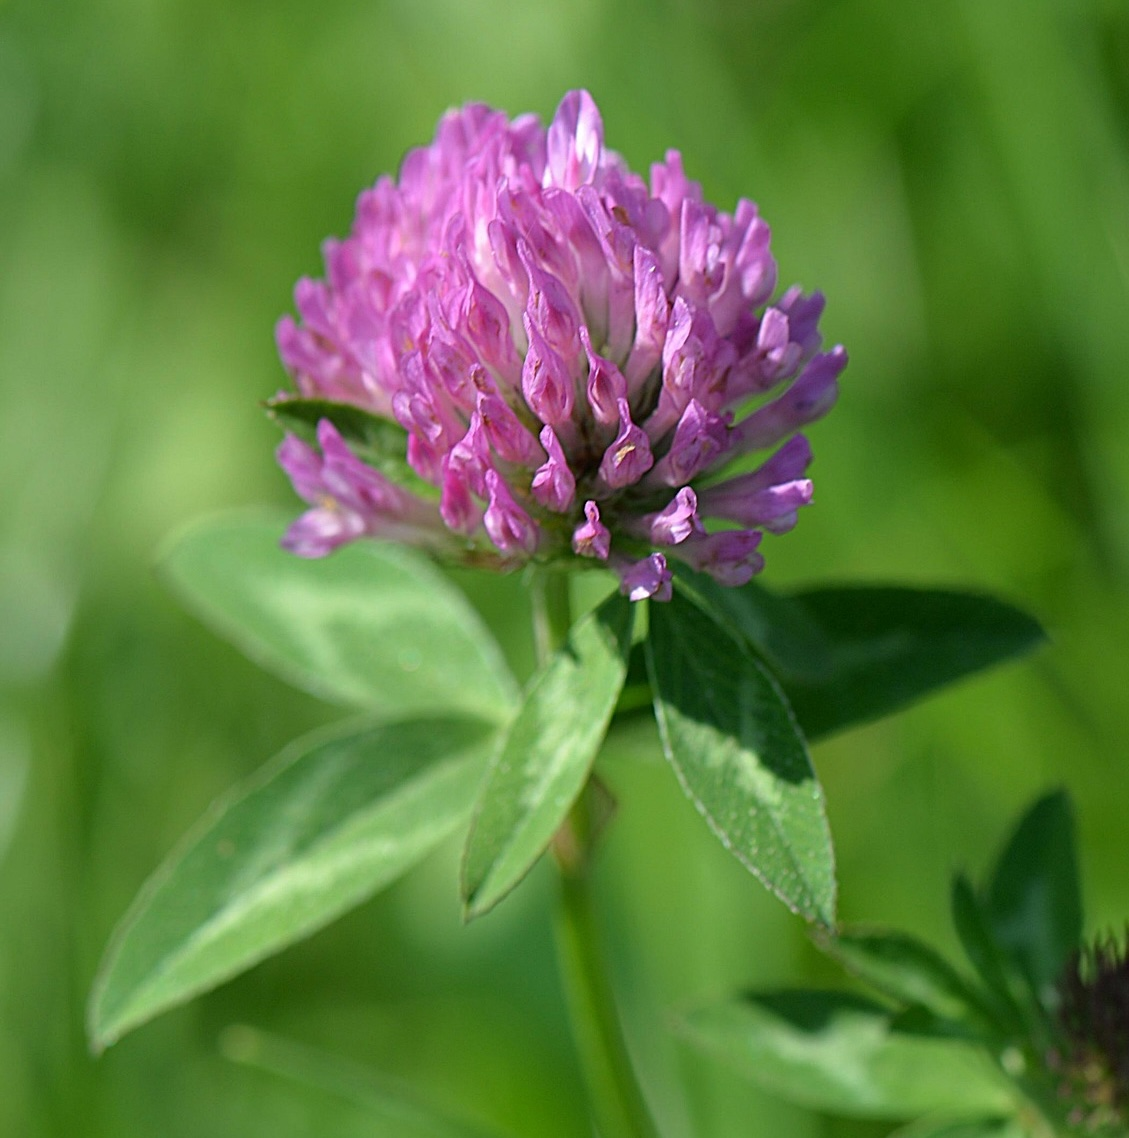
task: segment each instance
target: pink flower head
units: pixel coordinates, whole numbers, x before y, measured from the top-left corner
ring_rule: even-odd
[[[821,354],[818,324],[824,298],[791,289],[773,299],[777,276],[768,227],[751,201],[741,200],[731,215],[706,202],[673,150],[643,179],[605,146],[601,113],[587,91],[566,94],[547,129],[531,115],[513,119],[476,103],[444,115],[432,144],[407,154],[398,179],[382,178],[360,197],[351,235],[326,246],[326,278],[300,281],[294,293],[299,319],[283,318],[277,328],[279,351],[298,388],[296,398],[329,403],[314,446],[290,436],[279,449],[280,462],[311,507],[291,528],[284,543],[298,554],[317,557],[358,536],[385,536],[422,544],[443,557],[503,567],[564,558],[614,569],[631,599],[669,597],[673,557],[730,585],[742,584],[762,568],[762,533],[787,531],[812,496],[809,443],[797,432],[833,406],[847,355],[840,346]],[[333,403],[397,424],[406,435],[400,457],[425,485],[417,493],[366,463],[367,452],[333,413]],[[726,478],[725,465],[741,458],[740,472]]]

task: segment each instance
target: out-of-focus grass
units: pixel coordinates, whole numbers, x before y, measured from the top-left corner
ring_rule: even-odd
[[[0,1134],[27,1136],[376,1134],[358,1106],[226,1063],[215,1045],[224,1026],[243,1021],[376,1068],[528,1138],[585,1134],[546,926],[550,881],[540,872],[491,917],[466,930],[457,919],[454,845],[363,910],[228,987],[141,1030],[95,1062],[82,1041],[82,1004],[104,941],[138,884],[214,795],[331,711],[263,676],[184,617],[150,579],[150,552],[172,527],[206,509],[259,500],[293,501],[270,457],[276,436],[256,405],[282,383],[270,331],[299,273],[319,271],[317,242],[348,227],[355,193],[428,136],[441,109],[470,97],[547,114],[567,86],[588,85],[602,104],[610,142],[640,167],[675,145],[715,201],[754,196],[773,225],[783,278],[827,291],[826,331],[852,351],[840,407],[813,431],[818,499],[795,533],[770,545],[767,583],[834,578],[956,582],[1003,591],[1041,616],[1055,640],[1039,659],[957,688],[917,710],[818,747],[839,851],[844,917],[898,923],[949,940],[942,900],[952,866],[981,867],[1019,806],[1047,784],[1067,784],[1077,803],[1091,927],[1119,924],[1129,913],[1124,877],[1129,609],[1129,11],[1116,0],[949,0],[922,6],[898,0],[590,0],[541,6],[501,0],[256,5],[248,0],[108,0],[102,3],[0,3],[0,865]],[[662,766],[627,757],[647,751],[647,733],[609,748],[608,774],[623,807],[602,861],[602,884],[627,1009],[646,1080],[672,1138],[886,1132],[835,1126],[770,1100],[678,1045],[666,1030],[668,1010],[742,986],[825,975],[801,930],[711,839]],[[465,580],[522,667],[529,667],[519,583]]]

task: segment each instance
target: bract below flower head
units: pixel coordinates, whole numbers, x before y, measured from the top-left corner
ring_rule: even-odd
[[[587,91],[566,94],[547,130],[532,115],[513,119],[478,103],[444,115],[432,144],[406,155],[397,181],[385,176],[360,196],[351,236],[325,245],[326,279],[300,281],[294,296],[300,319],[282,318],[276,332],[281,355],[298,388],[296,398],[348,405],[403,427],[405,458],[424,490],[395,485],[365,463],[327,415],[318,425],[316,447],[291,436],[280,447],[279,461],[313,508],[293,525],[283,543],[302,556],[317,556],[361,535],[413,541],[444,557],[502,568],[563,559],[613,568],[631,599],[670,596],[669,558],[679,559],[729,585],[743,584],[763,566],[761,534],[788,530],[811,498],[810,449],[798,430],[830,410],[847,356],[840,346],[822,354],[817,326],[823,298],[791,289],[771,303],[777,277],[767,226],[751,201],[741,200],[731,215],[708,204],[673,150],[643,179],[604,145],[601,115]]]

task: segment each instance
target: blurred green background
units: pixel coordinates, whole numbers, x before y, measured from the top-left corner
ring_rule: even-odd
[[[567,87],[589,86],[603,109],[609,142],[640,169],[674,145],[717,203],[753,196],[773,226],[782,279],[827,292],[826,334],[852,353],[839,408],[812,431],[818,501],[789,537],[770,543],[766,583],[890,579],[985,587],[1028,606],[1052,631],[1051,648],[899,716],[816,747],[838,847],[844,919],[899,924],[952,946],[943,897],[954,866],[982,873],[1015,813],[1043,788],[1064,783],[1075,796],[1090,930],[1121,926],[1128,916],[1129,701],[1129,6],[1122,0],[565,0],[540,5],[508,0],[274,0],[0,0],[0,1135],[7,1137],[406,1135],[337,1096],[229,1063],[216,1044],[226,1025],[245,1022],[386,1074],[523,1138],[586,1134],[548,934],[551,880],[540,871],[496,912],[469,929],[458,920],[455,844],[355,914],[208,997],[159,1019],[94,1061],[83,1043],[83,1003],[107,935],[142,881],[211,799],[299,733],[338,714],[264,676],[183,614],[152,577],[153,550],[174,527],[206,510],[255,501],[297,506],[271,455],[277,436],[257,405],[284,384],[271,333],[299,274],[320,272],[319,241],[348,230],[356,192],[430,135],[442,109],[471,98],[548,115]],[[669,1138],[887,1134],[889,1126],[837,1122],[779,1104],[678,1043],[667,1027],[677,1009],[744,986],[830,979],[801,926],[717,846],[662,765],[631,759],[653,743],[645,732],[616,744],[606,766],[622,807],[601,862],[601,890],[633,1042]],[[461,577],[524,671],[530,664],[520,583]]]

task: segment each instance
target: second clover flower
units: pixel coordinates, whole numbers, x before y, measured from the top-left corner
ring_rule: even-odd
[[[547,130],[532,115],[513,119],[477,103],[443,116],[432,145],[408,153],[397,181],[385,176],[361,195],[351,236],[325,244],[326,278],[298,282],[295,299],[302,322],[283,317],[276,331],[281,354],[302,398],[355,408],[403,427],[409,485],[372,466],[326,405],[315,446],[289,435],[280,448],[279,460],[310,509],[292,525],[283,543],[300,556],[320,556],[361,535],[408,541],[444,557],[506,569],[532,560],[587,559],[614,568],[631,599],[670,597],[672,555],[727,585],[741,585],[762,568],[762,532],[784,533],[811,499],[810,448],[799,430],[832,407],[846,356],[841,346],[821,354],[818,324],[824,298],[791,289],[770,304],[777,277],[767,226],[752,203],[742,199],[731,216],[706,203],[674,150],[652,167],[649,185],[604,144],[601,116],[587,91],[566,94]],[[748,454],[765,458],[741,463],[731,478],[719,472]]]

